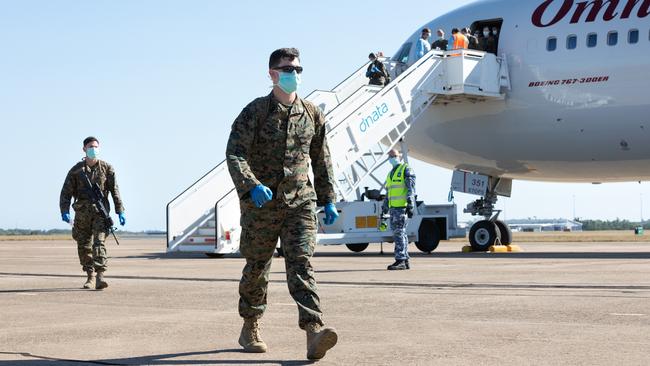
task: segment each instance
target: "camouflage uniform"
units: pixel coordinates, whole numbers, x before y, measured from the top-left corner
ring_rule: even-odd
[[[267,301],[267,288],[272,257],[279,236],[284,253],[288,288],[299,308],[299,325],[303,330],[309,322],[322,324],[320,304],[310,259],[314,251],[317,223],[315,208],[335,201],[334,183],[330,155],[325,136],[324,118],[322,112],[312,104],[299,98],[290,106],[286,106],[277,101],[272,93],[267,96],[256,99],[244,108],[233,124],[226,151],[226,157],[230,173],[240,198],[242,233],[240,243],[240,251],[246,260],[239,288],[240,297],[239,312],[243,318],[260,318],[266,309]],[[273,199],[261,208],[254,207],[249,191],[260,184],[269,187],[273,192]],[[312,167],[315,181],[313,186],[308,175],[310,162]]]
[[[394,255],[396,260],[408,260],[410,257],[408,253],[408,237],[406,231],[409,219],[406,212],[406,208],[389,208],[388,199],[385,199],[383,205],[383,211],[389,212],[390,218],[390,227],[393,231],[394,245]],[[404,172],[405,182],[408,192],[408,201],[411,205],[415,205],[415,174],[411,168],[407,166]],[[397,167],[394,167],[388,175],[392,175]]]
[[[84,271],[92,272],[94,267],[96,272],[105,272],[107,265],[107,257],[104,242],[108,234],[103,220],[92,204],[82,173],[84,169],[92,184],[97,183],[107,198],[111,192],[116,212],[124,212],[124,209],[115,177],[115,172],[112,166],[106,162],[100,160],[91,168],[83,161],[78,163],[68,172],[60,194],[60,207],[61,213],[68,213],[73,196],[75,200],[72,206],[75,212],[74,223],[72,231],[73,239],[77,242],[79,259]],[[110,212],[110,206],[107,199],[104,203]]]

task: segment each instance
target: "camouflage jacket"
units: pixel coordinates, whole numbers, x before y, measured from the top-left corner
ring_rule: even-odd
[[[334,179],[329,149],[327,143],[324,117],[320,109],[310,103],[299,98],[290,106],[283,105],[271,94],[265,97],[257,98],[245,107],[233,123],[226,151],[227,164],[233,181],[241,200],[249,199],[249,191],[259,184],[269,187],[274,193],[273,199],[278,199],[290,207],[296,207],[310,200],[316,200],[319,206],[335,201]],[[310,162],[313,170],[314,186],[310,180],[308,174]]]
[[[74,202],[73,207],[77,207],[86,203],[90,203],[90,198],[87,191],[87,187],[83,180],[82,171],[85,170],[87,175],[92,183],[97,183],[106,197],[105,205],[110,212],[110,205],[108,201],[108,192],[112,196],[116,213],[124,212],[124,207],[119,192],[118,186],[116,181],[114,168],[105,161],[99,160],[92,168],[86,165],[85,161],[81,161],[74,166],[70,170],[67,175],[60,194],[60,207],[61,213],[69,213],[71,201],[74,196]]]

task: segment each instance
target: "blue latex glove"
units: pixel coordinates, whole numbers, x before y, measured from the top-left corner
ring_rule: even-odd
[[[124,226],[126,224],[126,220],[124,214],[122,213],[118,213],[118,215],[119,221],[121,226]]]
[[[273,194],[271,190],[267,187],[263,185],[258,185],[251,190],[250,194],[253,201],[257,208],[261,208],[265,203],[273,199]]]
[[[61,217],[64,222],[70,223],[71,221],[71,217],[69,213],[63,213],[62,212]]]
[[[336,220],[339,216],[336,207],[333,203],[329,203],[325,205],[324,209],[325,213],[325,217],[324,221],[325,225],[332,225]]]
[[[379,73],[380,72],[378,68],[375,66],[374,65],[371,69],[371,72],[375,73]]]

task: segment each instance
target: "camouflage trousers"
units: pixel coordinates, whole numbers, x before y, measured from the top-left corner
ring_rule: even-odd
[[[290,293],[298,307],[300,328],[304,330],[307,323],[314,322],[322,325],[320,303],[313,269],[309,261],[314,252],[317,227],[314,202],[309,202],[296,208],[288,208],[276,200],[267,203],[261,208],[257,208],[248,200],[240,201],[242,214],[241,219],[242,232],[240,243],[240,252],[246,259],[239,287],[239,315],[244,318],[260,318],[266,310],[270,266],[279,237],[284,255],[287,283]]]
[[[81,266],[85,272],[93,271],[93,268],[97,272],[104,272],[107,267],[107,257],[106,248],[104,242],[108,234],[104,226],[104,221],[94,209],[92,206],[81,204],[79,202],[72,206],[75,208],[74,226],[73,224],[72,237],[77,243],[78,254]]]
[[[396,260],[406,260],[410,258],[408,252],[408,237],[406,232],[406,228],[408,224],[408,219],[405,208],[390,208],[389,212],[390,216],[390,227],[393,231],[394,245],[394,255]]]

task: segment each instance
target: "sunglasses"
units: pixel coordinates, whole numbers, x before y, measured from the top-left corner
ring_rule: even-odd
[[[279,70],[286,73],[291,73],[295,71],[296,71],[297,74],[301,74],[303,71],[303,67],[299,66],[284,66],[280,67],[275,67],[271,69],[275,70]]]

